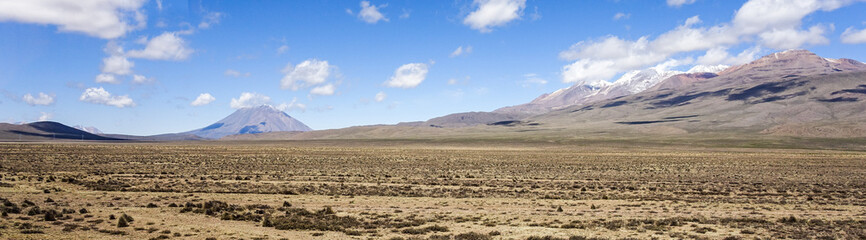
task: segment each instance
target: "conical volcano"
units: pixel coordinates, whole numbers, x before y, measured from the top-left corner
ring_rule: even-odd
[[[243,134],[251,134],[269,132],[311,131],[312,129],[303,123],[293,118],[284,112],[268,105],[262,105],[262,106],[239,109],[225,118],[217,122],[206,127],[188,132],[204,138],[215,139],[230,135]]]

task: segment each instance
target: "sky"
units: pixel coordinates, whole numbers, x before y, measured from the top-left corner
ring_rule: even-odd
[[[363,1],[316,1],[28,0],[0,0],[0,122],[15,123],[49,120],[71,125],[93,126],[107,133],[146,135],[188,131],[206,126],[241,108],[269,103],[316,130],[425,120],[457,112],[487,111],[528,102],[540,95],[577,84],[613,81],[623,73],[662,65],[673,70],[684,70],[696,65],[743,64],[767,54],[788,49],[807,49],[824,57],[866,60],[866,2],[850,0],[761,0],[739,1],[682,0],[650,1],[637,0],[571,1],[500,0],[414,1],[379,0]]]

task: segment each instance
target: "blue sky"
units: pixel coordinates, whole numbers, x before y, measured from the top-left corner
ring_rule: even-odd
[[[316,130],[423,120],[456,112],[486,111],[527,102],[542,94],[580,83],[611,81],[626,71],[647,68],[673,60],[677,69],[686,69],[697,64],[740,64],[781,49],[804,48],[828,58],[866,59],[866,3],[858,1],[776,0],[729,1],[687,0],[649,1],[539,1],[527,0],[425,1],[192,1],[95,0],[91,1],[42,0],[26,1],[0,0],[0,122],[28,122],[46,119],[72,125],[94,126],[104,132],[145,135],[186,131],[206,126],[232,113],[236,108],[264,103],[277,106]]]

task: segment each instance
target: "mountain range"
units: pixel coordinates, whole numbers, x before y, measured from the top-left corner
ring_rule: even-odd
[[[418,122],[315,131],[287,114],[270,106],[244,108],[211,125],[187,132],[149,136],[99,134],[95,128],[80,128],[89,131],[83,131],[57,123],[45,122],[17,125],[13,124],[0,124],[0,139],[33,138],[109,140],[126,139],[134,140],[273,139],[376,138],[418,138],[444,136],[463,136],[475,134],[607,134],[611,133],[642,134],[682,134],[705,133],[748,134],[818,137],[866,137],[866,78],[866,65],[856,60],[824,58],[806,50],[789,50],[768,55],[747,64],[732,66],[696,66],[685,72],[673,71],[660,67],[628,72],[613,82],[581,83],[540,96],[528,103],[500,108],[490,112],[457,113]]]

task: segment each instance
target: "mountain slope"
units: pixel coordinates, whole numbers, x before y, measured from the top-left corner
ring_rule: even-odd
[[[715,66],[697,66],[685,73],[678,71],[669,71],[662,67],[657,67],[634,71],[626,73],[613,83],[605,82],[598,82],[590,84],[579,83],[556,91],[549,94],[543,94],[529,103],[500,108],[490,112],[473,112],[457,113],[431,119],[424,122],[403,125],[405,126],[462,127],[495,123],[505,121],[515,121],[524,119],[528,117],[572,106],[582,105],[629,95],[645,91],[652,88],[660,82],[671,77],[686,74],[699,74],[696,72],[718,72],[728,67],[723,65]],[[714,73],[700,73],[709,75]]]
[[[661,82],[672,77],[691,74],[695,75],[708,74],[713,74],[728,67],[724,65],[710,66],[706,66],[698,65],[686,72],[674,71],[667,70],[663,67],[655,67],[642,70],[631,71],[624,74],[618,79],[612,83],[604,82],[589,84],[577,84],[570,87],[558,90],[550,94],[545,94],[526,104],[501,108],[493,111],[499,113],[525,113],[540,114],[555,110],[577,105],[582,105],[639,93],[653,88]]]
[[[229,135],[287,131],[299,131],[301,132],[313,130],[306,125],[283,112],[271,106],[263,105],[263,106],[248,108],[243,108],[236,111],[222,120],[203,128],[187,132],[180,134],[192,134],[203,138],[216,139]]]
[[[719,73],[717,77],[708,78],[689,84],[648,91],[616,99],[602,101],[584,106],[576,106],[533,117],[529,120],[552,126],[566,126],[572,128],[641,131],[653,128],[662,132],[690,132],[727,131],[756,133],[817,136],[821,134],[804,130],[820,125],[832,136],[841,125],[858,129],[865,127],[866,111],[866,65],[857,61],[844,59],[840,60],[826,59],[804,50],[791,50],[766,56],[751,63],[730,68]]]
[[[47,121],[24,124],[14,124],[0,123],[0,139],[7,140],[124,140],[118,138],[108,137],[92,134],[60,123]]]

